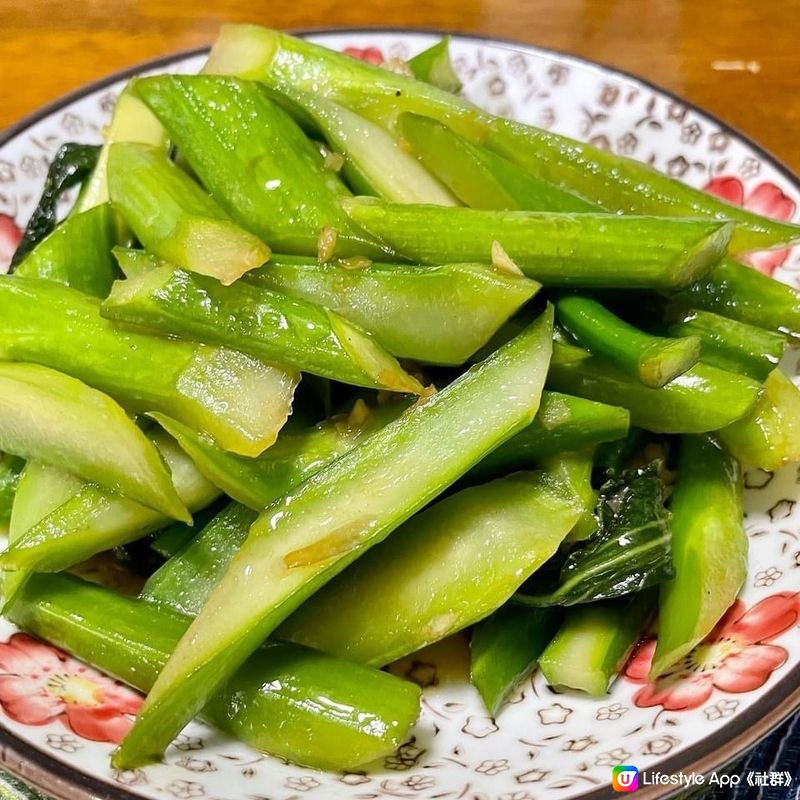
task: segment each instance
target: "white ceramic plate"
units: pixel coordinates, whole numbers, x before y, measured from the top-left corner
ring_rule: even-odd
[[[747,472],[746,523],[751,545],[750,572],[742,597],[716,633],[671,677],[647,686],[636,678],[646,672],[646,644],[607,698],[596,700],[552,693],[538,676],[528,682],[496,721],[489,718],[467,682],[464,641],[436,647],[407,660],[398,670],[425,687],[422,716],[411,741],[390,758],[356,774],[325,774],[260,755],[194,722],[168,751],[165,764],[119,774],[109,768],[109,753],[136,698],[89,669],[79,676],[98,685],[102,701],[91,709],[81,705],[79,692],[55,691],[36,677],[46,663],[73,681],[80,665],[15,633],[10,623],[0,622],[0,673],[17,678],[0,681],[0,759],[6,767],[54,795],[65,798],[256,800],[371,800],[379,798],[414,798],[418,800],[557,800],[609,797],[612,766],[626,763],[644,770],[707,772],[731,761],[800,705],[800,645],[795,632],[800,604],[800,519],[798,473],[795,467],[773,475],[759,470]],[[792,218],[800,192],[798,180],[764,151],[716,119],[642,81],[572,57],[515,44],[455,36],[452,51],[468,97],[492,112],[530,122],[645,161],[695,186],[709,188],[762,213]],[[20,123],[0,140],[0,214],[0,260],[13,248],[14,226],[25,223],[37,199],[50,158],[65,140],[96,142],[127,76],[145,71],[195,72],[204,61],[202,52],[173,56],[90,86]],[[342,31],[313,34],[312,39],[335,48],[356,48],[377,59],[411,55],[435,41],[435,34],[415,32]],[[796,284],[800,260],[792,252],[758,256],[757,264],[780,279]],[[676,787],[640,789],[640,797],[666,796]]]

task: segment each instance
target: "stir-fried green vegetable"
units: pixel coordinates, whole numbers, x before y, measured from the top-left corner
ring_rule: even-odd
[[[40,200],[28,223],[11,261],[11,271],[25,259],[39,243],[55,230],[57,223],[57,203],[64,192],[78,184],[91,174],[96,165],[100,150],[98,146],[67,143],[60,147],[49,167],[47,176]]]
[[[671,535],[668,512],[664,506],[665,487],[658,474],[660,464],[652,463],[646,467],[628,470],[601,488],[595,514],[596,530],[570,551],[560,568],[558,583],[554,589],[542,595],[531,596],[524,593],[515,595],[515,602],[528,605],[570,605],[593,602],[638,592],[661,583],[673,575],[671,556]]]
[[[402,203],[428,203],[447,206],[458,205],[458,199],[441,183],[412,155],[403,148],[397,138],[375,123],[364,118],[330,100],[309,91],[283,89],[290,94],[277,94],[276,99],[282,102],[302,120],[311,121],[333,152],[327,155],[328,163],[338,155],[342,160],[341,168],[348,181],[362,192],[376,195],[390,201]]]
[[[36,460],[30,460],[25,465],[16,488],[9,525],[8,538],[9,546],[13,546],[26,532],[73,497],[84,485],[84,481],[70,473]],[[28,579],[30,571],[25,569],[3,574],[2,587],[4,609]]]
[[[0,453],[0,523],[8,522],[10,518],[15,495],[24,463],[24,459],[5,453]]]
[[[435,120],[422,116],[407,113],[400,116],[397,126],[399,133],[426,167],[437,177],[466,205],[473,208],[565,212],[585,212],[602,210],[596,206],[550,183],[533,178],[501,155],[475,144]]]
[[[560,615],[557,610],[529,608],[507,605],[473,627],[471,642],[470,676],[490,714],[495,717],[500,710],[504,702],[523,677],[534,668],[539,657],[558,629]]]
[[[201,76],[153,74],[132,80],[120,96],[101,146],[67,145],[57,153],[9,274],[0,277],[0,524],[8,528],[8,547],[0,556],[4,611],[16,624],[150,694],[112,762],[122,770],[156,759],[195,713],[245,743],[291,761],[338,771],[350,771],[401,746],[420,710],[418,689],[374,668],[471,627],[471,679],[492,716],[536,668],[554,690],[605,694],[657,609],[658,639],[651,677],[671,670],[708,635],[734,600],[747,574],[741,465],[772,471],[800,461],[800,391],[781,369],[786,348],[800,342],[800,292],[735,260],[741,253],[800,241],[800,224],[761,218],[611,152],[485,112],[462,97],[446,38],[410,60],[371,64],[276,31],[236,24],[223,28]],[[110,558],[144,590],[133,600],[61,573],[90,574]],[[78,200],[60,223],[64,192],[81,184]]]
[[[398,417],[409,404],[399,401],[387,403],[371,409],[362,401],[357,401],[349,414],[335,417],[307,430],[283,433],[275,444],[257,458],[250,458],[221,450],[211,441],[179,422],[159,414],[151,414],[177,441],[203,475],[232,498],[256,510],[260,511],[279,497],[286,494],[305,479],[358,444],[363,438]]]
[[[128,543],[163,527],[169,519],[161,513],[88,482],[72,496],[21,534],[0,557],[0,566],[5,569],[45,571],[58,571],[75,565],[95,554]],[[183,504],[191,511],[202,509],[219,496],[219,490],[207,481],[169,436],[157,431],[151,438],[170,470],[175,491]]]
[[[671,336],[696,337],[701,341],[701,357],[704,362],[731,372],[738,372],[763,382],[778,365],[786,349],[786,339],[782,334],[751,325],[707,311],[690,310],[677,312],[678,319],[669,326]]]
[[[73,214],[51,232],[19,265],[16,270],[17,275],[57,281],[96,297],[104,297],[108,292],[117,274],[111,251],[116,235],[116,221],[109,205],[103,204],[81,213]]]
[[[423,404],[391,424],[305,482],[296,490],[264,511],[242,547],[158,679],[136,723],[113,759],[118,766],[143,763],[161,753],[173,736],[265,637],[311,594],[462,475],[487,452],[533,419],[538,406],[552,344],[552,310],[545,312],[527,331]],[[435,442],[436,459],[429,458],[430,449]]]
[[[675,299],[687,307],[707,310],[754,326],[800,337],[800,292],[752,268],[733,261],[726,260],[719,264],[706,276],[676,295]]]
[[[166,133],[163,127],[145,105],[133,93],[128,85],[117,99],[111,121],[103,132],[104,143],[99,153],[93,170],[85,181],[72,213],[86,211],[109,201],[108,174],[108,159],[111,146],[123,142],[134,142],[165,149],[168,144]]]
[[[212,723],[258,749],[320,769],[351,770],[393,752],[405,739],[419,712],[419,689],[414,685],[379,671],[341,661],[295,645],[271,643],[257,649],[209,704],[204,714]],[[184,617],[66,575],[35,576],[6,613],[25,630],[39,636],[143,691],[149,690],[190,621]]]
[[[445,36],[435,44],[409,59],[408,66],[417,79],[430,83],[439,88],[457,94],[463,87],[451,61],[449,49],[450,37]]]
[[[743,417],[754,404],[761,390],[760,384],[744,376],[724,371],[701,362],[661,388],[651,388],[632,378],[609,362],[595,356],[587,358],[578,353],[572,353],[557,343],[558,358],[554,357],[554,361],[548,377],[548,387],[604,403],[624,406],[629,410],[632,424],[659,433],[698,433],[720,429]]]
[[[592,298],[578,295],[563,295],[556,300],[558,323],[582,345],[595,354],[603,357],[637,379],[647,387],[660,388],[686,372],[699,360],[702,342],[695,335],[672,339],[650,335],[626,323]]]
[[[373,334],[388,351],[397,357],[441,365],[460,365],[488,342],[501,325],[538,292],[540,285],[527,278],[478,264],[451,264],[427,267],[397,264],[335,265],[276,257],[267,267],[248,276],[248,281],[293,297],[319,303]]]
[[[372,198],[356,197],[342,203],[352,219],[398,253],[427,265],[451,261],[490,263],[495,242],[524,273],[547,286],[644,288],[666,290],[682,288],[703,277],[724,254],[733,228],[728,223],[692,220],[667,220],[660,218],[517,211],[493,211],[408,204],[390,204]]]
[[[277,629],[275,637],[304,644],[361,663],[382,666],[484,618],[505,603],[527,577],[553,555],[579,518],[583,508],[572,490],[547,472],[517,474],[453,494],[414,518],[317,593]],[[480,588],[467,589],[476,574],[480,574]]]
[[[102,391],[136,411],[160,411],[212,436],[226,450],[256,456],[274,442],[290,411],[297,375],[264,363],[236,351],[162,339],[114,325],[101,317],[98,301],[53,282],[12,276],[0,276],[0,317],[3,321],[3,334],[0,338],[0,357],[31,362],[56,368]]]
[[[154,446],[112,399],[66,375],[38,365],[0,362],[0,450],[25,458],[38,459],[120,494],[177,519],[188,519],[186,509],[174,489],[169,473]],[[102,438],[93,435],[99,428]]]
[[[160,120],[212,197],[241,225],[263,239],[277,252],[311,255],[380,255],[387,251],[351,222],[341,207],[339,201],[349,193],[336,173],[324,168],[322,156],[289,115],[252,83],[213,76],[159,76],[136,81],[134,90]],[[233,108],[238,110],[233,117],[228,110]]]
[[[631,214],[660,214],[665,216],[727,218],[737,222],[733,252],[767,248],[799,239],[799,226],[767,218],[727,203],[656,171],[650,166],[553,133],[503,119],[494,118],[467,102],[431,85],[344,56],[304,40],[253,25],[225,25],[211,53],[205,71],[230,74],[262,81],[275,88],[291,86],[319,93],[391,127],[402,112],[411,111],[437,120],[476,141],[487,143],[533,177],[569,190],[611,212]]]
[[[354,385],[386,389],[391,391],[420,393],[422,388],[374,338],[335,313],[319,305],[240,282],[226,288],[213,279],[166,267],[161,267],[117,283],[100,310],[104,316],[194,340],[238,350],[268,363],[281,363],[293,368]]]
[[[642,633],[653,610],[651,599],[647,594],[644,598],[636,596],[569,608],[561,627],[539,658],[539,667],[549,685],[560,691],[577,690],[599,697],[606,694]]]
[[[186,269],[216,278],[226,286],[246,272],[264,264],[270,258],[271,250],[254,235],[237,226],[209,196],[159,148],[139,143],[116,143],[110,147],[107,167],[109,192],[112,203],[139,240],[156,255]]]
[[[680,439],[678,475],[671,502],[672,520],[672,548],[675,576],[662,586],[658,614],[658,642],[651,668],[651,676],[656,677],[676,663],[707,635],[734,601],[746,577],[748,543],[742,520],[742,479],[740,467],[734,458],[727,455],[709,437],[686,437]]]
[[[733,456],[741,463],[771,471],[800,460],[800,389],[777,368],[766,378],[762,393],[754,405],[744,417],[719,431],[717,436]]]

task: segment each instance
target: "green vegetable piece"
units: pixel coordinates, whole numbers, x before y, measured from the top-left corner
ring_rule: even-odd
[[[165,266],[165,262],[149,252],[142,250],[118,246],[112,248],[112,254],[116,260],[125,277],[130,278],[136,277],[159,267]]]
[[[228,501],[226,497],[220,497],[217,501],[194,513],[192,526],[177,521],[158,531],[148,543],[149,549],[161,560],[154,564],[153,568],[145,573],[148,577],[163,565],[163,560],[171,558],[177,553],[202,531]],[[146,540],[140,540],[133,545],[141,544]]]
[[[451,37],[445,36],[433,45],[409,59],[407,63],[415,78],[433,85],[445,91],[456,94],[461,91],[462,85],[452,63],[449,50]]]
[[[249,458],[226,452],[215,446],[212,441],[173,419],[160,414],[150,415],[176,440],[206,478],[232,498],[255,510],[259,511],[329,463],[350,450],[364,438],[400,415],[406,405],[400,402],[383,405],[371,410],[362,402],[357,402],[350,415],[331,419],[306,430],[282,433],[275,444],[257,458]],[[217,552],[217,557],[222,563],[224,554]],[[195,546],[200,546],[201,537],[197,537]]]
[[[20,539],[23,534],[77,493],[86,483],[73,474],[36,460],[27,461],[20,475],[9,525],[9,540],[11,544]]]
[[[507,605],[473,627],[471,639],[471,656],[470,671],[471,681],[480,694],[490,715],[495,718],[505,702],[524,677],[534,669],[539,657],[558,629],[560,614],[556,609],[538,609]]]
[[[69,473],[32,459],[27,462],[20,476],[9,525],[8,542],[11,546],[22,537],[24,533],[76,494],[84,484],[81,479]],[[28,579],[31,573],[25,569],[3,574],[2,581],[3,604],[6,606]]]
[[[405,523],[393,536],[364,556],[305,603],[275,631],[276,638],[303,644],[359,663],[382,666],[433,643],[488,616],[507,601],[525,579],[553,555],[580,517],[582,508],[575,494],[547,473],[520,473],[451,495]],[[473,587],[478,575],[481,588]]]
[[[343,167],[352,184],[370,189],[375,194],[387,200],[400,203],[429,203],[448,206],[459,205],[458,200],[412,155],[403,148],[394,136],[378,125],[331,101],[314,93],[294,89],[286,96],[290,107],[296,107],[299,115],[312,121],[332,150],[344,158]]]
[[[244,542],[251,527],[258,517],[258,512],[233,501],[221,510],[186,547],[172,557],[150,576],[141,594],[144,599],[191,617],[197,616],[216,585],[224,575],[231,561]]]
[[[470,480],[478,480],[485,477],[493,477],[519,469],[532,468],[543,459],[590,446],[623,438],[628,432],[630,415],[626,409],[546,390],[542,395],[539,411],[532,424],[487,455],[468,475]]]
[[[595,531],[570,552],[561,568],[558,585],[554,590],[543,595],[517,594],[514,601],[527,605],[540,606],[590,603],[639,592],[651,586],[658,585],[673,575],[670,545],[671,537],[668,512],[664,506],[665,486],[659,475],[660,462],[654,462],[644,467],[630,469],[601,487],[595,515]]]
[[[35,364],[0,363],[0,449],[28,459],[38,459],[138,501],[175,519],[191,520],[173,486],[170,475],[157,451],[148,439],[112,399],[69,376]]]
[[[592,476],[594,464],[594,447],[588,447],[581,451],[563,452],[542,460],[542,467],[566,484],[579,500],[581,508],[581,514],[575,525],[566,538],[566,542],[580,542],[590,537],[597,529],[597,522],[594,516],[598,498],[598,493],[592,485]]]
[[[390,264],[372,264],[355,269],[328,264],[278,258],[265,269],[252,273],[247,280],[264,288],[324,306],[371,333],[393,355],[426,363],[457,365],[464,363],[474,352],[484,345],[506,320],[537,293],[539,287],[536,282],[481,265],[459,264],[426,267]]]
[[[686,307],[708,310],[732,319],[769,330],[777,331],[794,336],[800,336],[800,293],[795,289],[768,276],[753,268],[726,259],[703,278],[675,296],[675,300]]]
[[[76,291],[48,281],[0,275],[0,317],[3,321],[0,358],[34,362],[61,370],[114,397],[132,411],[159,411],[211,436],[222,448],[246,455],[258,455],[275,441],[290,411],[293,394],[299,375],[271,366],[235,351],[170,340],[120,328],[100,316],[100,303]]]
[[[736,226],[730,245],[733,254],[768,248],[795,241],[800,237],[800,226],[767,218],[733,205],[667,176],[648,165],[554,133],[511,121],[494,119],[486,141],[487,145],[514,162],[534,177],[551,182],[584,198],[613,213],[656,215],[676,217],[708,217],[716,220],[725,219],[735,222]]]
[[[197,532],[195,527],[190,527],[181,523],[174,523],[156,534],[151,544],[151,548],[155,554],[167,560],[173,557],[190,542]],[[198,530],[202,528],[201,527],[195,518],[195,525]]]
[[[678,456],[678,471],[671,502],[672,520],[672,547],[675,576],[661,587],[658,616],[658,642],[651,668],[651,678],[660,675],[680,660],[707,636],[734,601],[746,577],[748,541],[743,525],[742,478],[739,464],[707,437],[686,436],[681,439]]]
[[[24,462],[22,458],[5,453],[0,453],[0,523],[5,523],[9,521],[16,492]]]
[[[184,172],[171,161],[162,149],[139,143],[118,143],[111,146],[108,159],[108,184],[112,203],[145,247],[158,256],[190,271],[214,277],[225,285],[231,284],[246,272],[262,265],[269,259],[271,251],[263,242],[231,221],[220,207]]]
[[[224,25],[221,30],[204,69],[206,73],[235,75],[242,78],[259,81],[278,91],[293,87],[325,96],[389,128],[403,111],[419,113],[446,121],[466,134],[481,136],[492,118],[466,101],[427,83],[280,32],[252,25]]]
[[[86,211],[109,201],[108,180],[107,176],[109,152],[112,145],[119,142],[134,142],[153,146],[166,151],[168,141],[165,130],[152,113],[131,91],[128,85],[117,98],[110,124],[103,131],[104,144],[99,152],[96,164],[89,178],[85,183],[73,209],[73,213]]]
[[[554,357],[548,379],[548,388],[606,403],[621,405],[630,410],[631,424],[658,433],[701,433],[722,428],[743,417],[753,405],[761,390],[760,384],[746,377],[727,372],[701,362],[662,388],[650,388],[631,378],[612,364],[596,356],[563,362],[555,357],[555,353],[563,354],[562,345],[555,344]]]
[[[129,543],[164,527],[169,521],[168,517],[118,494],[106,491],[94,484],[86,484],[79,491],[26,531],[0,557],[0,569],[54,572],[66,569],[100,552]],[[219,490],[207,481],[173,440],[162,431],[155,431],[150,437],[170,469],[175,489],[182,503],[192,512],[205,508],[220,495]]]
[[[229,347],[271,363],[279,363],[344,383],[401,392],[422,392],[422,386],[412,377],[370,336],[338,315],[318,305],[243,283],[223,288],[218,281],[167,267],[162,267],[115,284],[110,295],[101,307],[101,313],[109,318],[155,329],[162,333]]]
[[[717,433],[718,438],[729,452],[743,464],[771,471],[800,461],[800,391],[794,383],[776,368],[766,379],[763,392],[751,410],[743,417]]]
[[[578,295],[563,295],[555,301],[557,317],[563,328],[582,345],[592,352],[607,359],[628,374],[636,378],[644,385],[653,388],[661,387],[683,374],[699,360],[701,349],[701,341],[696,335],[673,339],[650,335],[625,322],[592,298]]]
[[[100,150],[97,146],[72,143],[66,143],[61,146],[50,164],[41,197],[29,220],[23,235],[12,258],[9,271],[13,272],[41,241],[55,230],[58,222],[58,213],[57,204],[62,194],[70,188],[82,182],[94,169]]]
[[[615,678],[623,666],[645,627],[653,609],[653,604],[647,596],[643,597],[634,596],[625,598],[569,608],[565,613],[565,618],[556,635],[539,657],[539,668],[550,686],[558,690],[577,690],[599,697],[607,694]]]
[[[116,226],[113,213],[108,205],[104,204],[83,213],[71,215],[36,246],[17,267],[16,274],[22,276],[54,280],[96,297],[106,296],[116,276],[116,270],[110,251],[116,237]]]
[[[427,117],[405,113],[398,118],[397,127],[402,139],[420,159],[427,169],[441,181],[463,203],[471,208],[563,212],[578,212],[601,211],[598,207],[547,182],[536,180],[520,170],[518,166],[490,150],[480,147],[437,121]]]
[[[247,459],[213,451],[207,444],[173,421],[159,417],[159,421],[178,441],[197,465],[213,482],[245,505],[260,511],[271,502],[288,493],[304,480],[359,444],[364,438],[399,416],[405,405],[400,403],[386,404],[370,411],[363,403],[357,402],[347,418],[341,417],[326,421],[309,430],[282,434],[276,443],[258,459]],[[182,613],[196,616],[242,545],[255,518],[246,508],[234,503],[206,525],[187,547],[166,562],[149,580],[143,593],[147,598],[168,604]]]
[[[719,368],[734,372],[739,372],[758,381],[764,381],[777,366],[786,348],[786,339],[782,334],[737,321],[708,311],[694,310],[677,311],[678,319],[669,326],[670,336],[694,336],[701,340],[701,357],[703,361]]]
[[[419,688],[386,673],[345,662],[292,644],[270,643],[256,650],[206,707],[205,714],[210,722],[252,747],[307,766],[334,771],[350,771],[394,752],[406,739],[419,713]],[[66,575],[34,576],[9,611],[10,618],[23,629],[50,642],[94,666],[145,692],[149,690],[190,622],[184,617]]]
[[[697,281],[724,256],[732,228],[728,223],[640,217],[517,211],[492,211],[434,206],[389,204],[374,198],[345,199],[344,205],[352,219],[404,256],[426,264],[445,263],[449,261],[490,262],[494,242],[498,242],[524,273],[548,286],[675,289]]]
[[[348,219],[338,203],[348,192],[335,172],[323,168],[321,155],[287,113],[264,94],[256,84],[217,76],[184,76],[162,75],[138,80],[134,83],[136,93],[151,109],[165,126],[181,152],[212,196],[233,219],[268,243],[276,252],[315,255],[322,249],[326,254],[378,256],[385,251]],[[320,235],[325,228],[336,232],[327,246],[320,247]]]
[[[369,438],[366,442],[313,476],[287,497],[267,508],[251,529],[250,535],[159,677],[130,733],[113,758],[117,769],[144,762],[162,752],[173,737],[238,666],[301,603],[366,550],[376,544],[465,472],[489,450],[531,421],[536,412],[552,344],[552,309],[548,309],[530,328],[483,363],[469,370],[439,393]]]
[[[225,25],[209,57],[206,71],[226,73],[263,82],[275,89],[291,86],[320,94],[391,128],[404,111],[431,117],[480,144],[485,144],[523,168],[531,177],[554,184],[612,212],[735,220],[736,226],[731,251],[744,252],[792,242],[800,237],[800,226],[766,218],[727,203],[654,170],[650,166],[544,130],[490,116],[464,100],[421,81],[417,81],[283,33],[251,25]]]

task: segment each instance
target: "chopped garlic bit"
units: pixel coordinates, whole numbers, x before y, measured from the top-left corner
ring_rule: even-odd
[[[335,172],[339,172],[344,165],[344,156],[340,153],[328,150],[325,154],[323,164],[323,169]]]
[[[356,256],[352,257],[338,259],[337,264],[345,269],[354,270],[364,269],[372,265],[372,260],[363,256]]]
[[[412,78],[414,77],[413,72],[407,62],[397,57],[392,57],[382,62],[380,66],[389,71],[397,74]]]
[[[435,397],[438,392],[437,387],[433,384],[429,384],[423,388],[414,404],[411,406],[409,410],[423,406],[434,397]]]
[[[326,263],[331,260],[335,251],[338,235],[336,229],[330,226],[326,226],[321,229],[318,240],[318,259],[320,263]]]
[[[406,138],[402,136],[398,136],[396,142],[396,146],[402,151],[411,155],[415,155],[413,148],[410,142]]]
[[[368,421],[372,414],[370,409],[363,399],[359,398],[354,404],[348,416],[347,421],[348,426],[352,428],[361,428]]]
[[[524,276],[523,272],[508,254],[497,240],[493,240],[491,248],[491,261],[494,268],[505,273],[516,276]]]

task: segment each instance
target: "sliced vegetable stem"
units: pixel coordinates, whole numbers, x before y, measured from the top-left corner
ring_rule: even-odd
[[[270,249],[255,236],[236,225],[214,201],[184,172],[171,161],[163,149],[136,143],[118,143],[111,146],[108,158],[108,185],[112,203],[142,243],[156,255],[186,269],[216,278],[226,286],[248,271],[263,265],[270,257]]]
[[[597,355],[604,357],[648,387],[659,388],[683,374],[699,360],[702,342],[695,335],[672,339],[655,336],[644,332],[627,323],[608,310],[600,303],[589,297],[578,295],[564,294],[555,301],[557,317],[562,326],[582,345]]]
[[[138,276],[116,283],[101,309],[105,317],[155,329],[161,333],[228,347],[245,353],[269,363],[277,363],[349,384],[395,391],[420,393],[422,388],[376,340],[335,313],[308,301],[289,298],[282,294],[240,282],[225,288],[213,279],[166,267],[159,267]]]
[[[489,450],[531,421],[537,409],[552,345],[552,310],[548,310],[526,331],[488,359],[304,483],[288,497],[268,508],[254,525],[247,540],[157,680],[137,721],[113,759],[118,769],[140,764],[160,754],[180,728],[202,707],[207,699],[268,635],[311,594],[460,477]]]
[[[391,753],[404,742],[419,713],[419,687],[382,672],[351,664],[292,644],[270,643],[256,650],[206,707],[205,715],[213,724],[252,747],[307,766],[335,771],[350,771]],[[66,575],[34,576],[8,611],[11,620],[28,632],[41,637],[81,659],[143,691],[148,691],[190,622],[184,617]]]
[[[597,698],[606,695],[643,631],[653,609],[652,597],[645,595],[573,607],[567,610],[564,621],[555,636],[539,658],[539,667],[549,685],[559,690],[579,690]]]
[[[716,265],[725,254],[732,230],[729,223],[700,220],[681,220],[650,217],[629,217],[601,214],[566,214],[520,211],[498,211],[383,202],[373,198],[356,197],[344,200],[343,205],[352,219],[403,256],[429,265],[451,261],[489,263],[493,242],[498,242],[524,273],[547,286],[642,288],[669,290],[682,288],[700,279]]]

